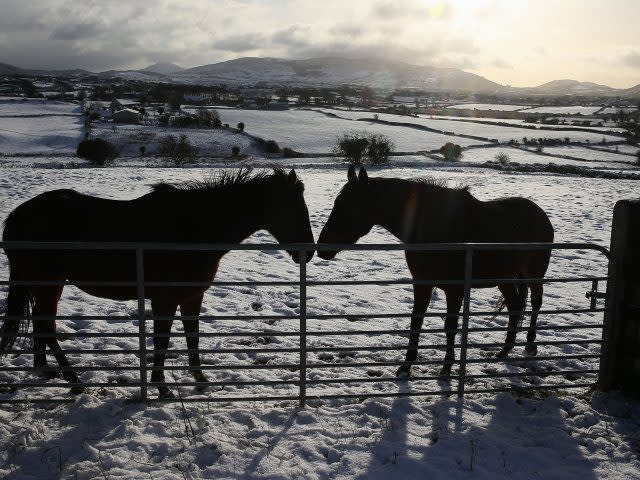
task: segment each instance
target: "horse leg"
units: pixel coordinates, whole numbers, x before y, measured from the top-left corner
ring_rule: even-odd
[[[62,369],[62,377],[69,382],[75,384],[80,384],[81,382],[75,371],[72,370],[69,362],[61,348],[56,337],[38,337],[36,342],[35,332],[50,335],[56,333],[56,324],[54,319],[39,319],[35,318],[33,323],[34,325],[34,350],[39,350],[44,351],[47,345],[55,357],[57,362]],[[35,302],[33,311],[36,318],[38,315],[45,316],[55,316],[57,312],[57,305],[62,293],[63,288],[55,288],[41,291],[34,293]],[[39,354],[37,359],[34,353],[34,366],[46,367],[47,363],[45,353]],[[78,394],[84,392],[85,388],[81,385],[74,385],[71,389],[71,393]],[[50,378],[58,375],[45,375]],[[35,324],[39,324],[38,328]]]
[[[182,319],[185,333],[187,336],[186,341],[188,350],[192,350],[189,354],[189,363],[190,367],[201,367],[199,352],[199,339],[198,335],[199,329],[199,323],[198,319]],[[203,299],[203,293],[192,300],[180,303],[181,316],[197,316],[199,315]],[[193,369],[191,372],[196,382],[207,383],[208,381],[201,369]]]
[[[445,320],[445,324],[447,347],[443,366],[440,372],[440,376],[450,376],[452,366],[455,359],[454,343],[457,330],[459,314],[462,304],[464,296],[464,291],[460,288],[449,288],[445,291],[447,304],[447,316]]]
[[[154,318],[153,322],[154,328],[154,338],[153,336],[154,350],[153,369],[151,377],[151,382],[165,382],[164,369],[164,364],[169,342],[169,336],[155,336],[158,334],[166,335],[170,333],[173,320],[159,320]],[[177,303],[167,302],[163,302],[156,300],[152,300],[152,313],[154,317],[159,316],[175,316],[177,307]],[[160,398],[169,398],[174,396],[166,385],[158,385],[159,394]]]
[[[514,284],[505,284],[497,286],[504,297],[506,306],[510,312],[515,311],[523,311],[526,305],[526,296],[520,295],[518,290]],[[520,321],[523,319],[522,315],[510,313],[509,317],[508,328],[504,346],[497,355],[498,358],[506,358],[514,346],[516,338],[516,330]]]
[[[534,342],[536,338],[536,325],[538,314],[542,304],[543,285],[540,283],[530,285],[531,295],[531,303],[532,313],[530,321],[530,325],[527,334],[527,342],[525,346],[525,352],[529,355],[535,356],[537,353],[537,347]]]
[[[414,303],[412,312],[411,327],[411,332],[409,336],[409,345],[406,355],[405,362],[412,362],[416,360],[418,354],[417,349],[419,341],[419,332],[422,327],[424,316],[431,298],[433,286],[414,285],[413,294],[414,292]],[[397,376],[403,376],[407,377],[410,375],[411,365],[407,364],[401,365],[397,371]]]

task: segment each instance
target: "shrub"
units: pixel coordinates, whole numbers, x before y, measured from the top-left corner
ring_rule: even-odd
[[[215,110],[211,110],[203,108],[199,108],[196,113],[196,116],[199,126],[207,127],[220,128],[222,124],[218,112]]]
[[[448,141],[444,146],[440,148],[439,152],[443,155],[446,161],[455,161],[459,160],[462,155],[462,149],[460,145],[454,144]]]
[[[238,131],[242,132],[244,131],[245,125],[243,122],[239,122],[237,125],[237,127]]]
[[[508,154],[504,152],[500,152],[494,156],[495,159],[498,163],[502,165],[506,165],[510,162],[510,158]]]
[[[386,136],[379,134],[373,134],[368,137],[368,146],[365,154],[373,165],[385,163],[389,162],[389,156],[394,147],[393,142]]]
[[[233,157],[238,157],[240,153],[240,147],[238,146],[233,146],[232,149],[232,153]]]
[[[285,147],[283,150],[283,157],[286,158],[295,158],[300,156],[300,153],[288,147]]]
[[[189,128],[194,126],[197,124],[197,120],[190,116],[172,116],[170,122],[171,126],[181,128]]]
[[[197,153],[197,149],[188,139],[183,133],[178,139],[173,135],[164,136],[160,138],[158,151],[160,154],[173,160],[176,165],[180,165],[194,161]]]
[[[335,154],[343,157],[353,164],[361,164],[370,141],[366,138],[356,133],[345,133],[338,138],[333,150]]]
[[[145,154],[146,152],[146,147],[143,145],[139,147],[140,155],[142,158]]]
[[[89,120],[93,121],[102,119],[100,113],[95,111],[91,111],[88,116]]]
[[[258,138],[257,142],[259,146],[265,153],[269,153],[273,154],[278,153],[280,152],[280,148],[278,144],[275,140],[270,139],[265,141],[264,139]]]
[[[107,162],[116,158],[118,153],[114,145],[103,139],[98,138],[94,139],[89,139],[81,141],[77,149],[77,154],[78,156],[87,160],[94,165],[102,166]]]
[[[169,122],[170,116],[169,114],[160,114],[158,117],[157,122],[158,120],[158,125],[164,127],[168,126]]]

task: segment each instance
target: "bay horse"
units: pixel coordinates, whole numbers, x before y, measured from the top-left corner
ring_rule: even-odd
[[[151,192],[132,200],[113,200],[94,197],[68,189],[50,191],[39,195],[18,206],[6,219],[3,241],[228,243],[235,245],[259,230],[267,230],[281,243],[314,243],[302,182],[293,169],[287,174],[279,169],[252,174],[250,169],[243,168],[234,173],[224,172],[208,180],[173,185],[162,183],[154,185]],[[134,251],[98,250],[23,250],[6,248],[11,281],[67,281],[91,295],[116,300],[132,300],[137,298],[136,286],[86,286],[80,282],[136,282],[136,260]],[[0,353],[12,348],[19,330],[24,328],[32,309],[34,368],[48,367],[45,350],[48,346],[63,371],[63,378],[74,384],[73,393],[84,391],[79,378],[72,369],[55,336],[41,337],[37,334],[55,334],[55,320],[34,318],[38,316],[55,316],[64,286],[9,286],[5,319],[1,328]],[[145,251],[143,259],[145,282],[212,282],[225,251],[165,251]],[[207,286],[149,286],[144,289],[145,297],[151,301],[154,333],[165,334],[170,332],[172,321],[155,317],[174,316],[179,305],[182,316],[198,316]],[[152,382],[164,382],[164,364],[169,338],[153,336],[154,349]],[[200,367],[198,348],[198,320],[183,319],[190,366]],[[192,373],[196,381],[206,386],[207,379],[200,368],[194,368]],[[172,396],[167,386],[158,386],[161,396]],[[298,251],[289,251],[290,256],[297,264],[300,260]],[[44,376],[55,377],[57,372],[45,368]],[[306,252],[306,262],[312,258],[314,249]]]
[[[353,166],[348,169],[348,180],[337,197],[329,217],[319,236],[318,243],[354,243],[369,232],[374,225],[382,226],[404,243],[458,243],[471,242],[494,243],[553,242],[554,230],[545,212],[535,203],[525,198],[515,197],[486,201],[477,200],[466,188],[448,188],[434,181],[391,178],[369,178],[365,169],[361,168],[358,176]],[[473,279],[486,280],[473,288],[498,287],[510,312],[524,311],[526,305],[527,295],[530,288],[532,313],[525,350],[530,355],[536,355],[536,320],[542,303],[543,287],[541,282],[498,283],[494,279],[544,278],[552,251],[544,249],[524,251],[475,251],[472,263]],[[447,346],[441,375],[448,376],[455,358],[454,342],[458,318],[464,295],[463,285],[444,284],[432,286],[413,284],[414,301],[406,362],[398,370],[398,376],[409,376],[411,363],[416,360],[420,332],[433,289],[437,287],[445,292],[447,308],[445,324]],[[406,262],[414,281],[464,280],[464,252],[428,251],[405,251]],[[515,342],[517,324],[523,318],[516,314],[510,314],[505,344],[497,356],[504,358],[509,354]],[[318,256],[324,259],[333,259],[339,251],[318,251]]]

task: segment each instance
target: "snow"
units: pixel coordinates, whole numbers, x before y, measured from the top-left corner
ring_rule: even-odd
[[[372,122],[357,122],[340,118],[332,118],[317,112],[305,110],[270,111],[256,110],[225,110],[219,112],[222,122],[233,126],[240,122],[245,122],[245,131],[263,138],[276,140],[281,148],[288,147],[300,152],[311,153],[329,153],[336,143],[336,138],[343,133],[352,131],[373,133],[386,135],[396,143],[396,151],[412,152],[436,149],[448,142],[454,141],[462,146],[481,144],[482,141],[453,137],[441,134],[402,127],[385,125]]]
[[[109,122],[95,122],[92,128],[92,137],[99,137],[107,140],[116,145],[123,157],[139,156],[139,146],[145,146],[147,155],[153,155],[157,152],[161,138],[168,135],[178,136],[186,135],[189,140],[198,150],[198,155],[212,157],[227,157],[231,156],[233,146],[240,146],[240,154],[256,154],[257,150],[252,139],[248,136],[237,132],[233,129],[205,129],[162,127],[142,125],[115,125]]]
[[[0,116],[0,153],[7,154],[30,154],[47,153],[70,154],[75,153],[77,146],[82,138],[84,127],[82,116],[57,116],[23,117],[12,118]]]
[[[70,102],[52,101],[0,101],[0,117],[25,116],[54,115],[80,115],[82,112],[79,104]]]
[[[421,115],[417,117],[412,116],[370,112],[345,112],[328,109],[317,109],[319,110],[353,120],[372,118],[377,115],[379,120],[427,126],[427,127],[460,135],[469,135],[492,139],[504,142],[514,139],[520,141],[524,136],[531,137],[563,138],[568,137],[573,141],[583,142],[587,140],[591,142],[599,142],[604,138],[609,141],[620,141],[621,137],[606,134],[613,131],[607,128],[593,128],[603,133],[596,133],[562,130],[554,131],[554,127],[558,129],[565,126],[553,126],[549,129],[539,129],[540,125],[535,125],[536,128],[528,128],[510,127],[502,125],[494,125],[469,121],[463,117],[445,117]],[[533,125],[525,123],[521,120],[506,120],[505,123],[511,123],[522,126]],[[495,119],[481,119],[489,123],[503,121]],[[454,143],[459,143],[457,138]]]
[[[581,113],[579,114],[583,115],[591,115],[598,111],[603,107],[599,106],[560,106],[556,107],[546,106],[542,106],[526,110],[527,113],[539,113],[560,114],[569,115]]]
[[[81,373],[83,381],[113,381],[113,388],[91,389],[67,405],[39,407],[29,404],[33,389],[18,390],[11,398],[24,398],[25,404],[0,407],[0,435],[7,445],[0,453],[0,475],[9,478],[347,478],[565,478],[604,479],[637,478],[640,471],[636,442],[640,419],[639,405],[612,394],[591,396],[580,390],[567,394],[470,394],[463,400],[444,396],[346,401],[313,400],[314,395],[337,393],[389,393],[455,388],[455,382],[420,381],[409,384],[382,381],[363,384],[309,386],[309,405],[303,410],[288,402],[267,403],[142,405],[125,401],[135,398],[136,392],[115,380],[131,376],[96,370]],[[474,168],[369,168],[370,175],[412,178],[425,175],[470,185],[472,193],[482,199],[518,194],[535,200],[547,212],[555,228],[557,241],[608,243],[612,209],[616,199],[636,197],[638,185],[634,181],[592,179],[550,175],[508,174]],[[359,329],[408,329],[407,318],[367,320],[367,313],[410,313],[412,298],[410,286],[393,285],[376,287],[321,286],[308,288],[308,314],[357,314],[360,321],[309,319],[309,330],[354,331],[353,335],[308,337],[310,347],[344,346],[353,349],[349,355],[309,353],[309,362],[337,363],[400,360],[406,340],[394,334],[373,338],[354,335]],[[42,191],[68,187],[110,198],[133,198],[147,192],[151,183],[201,178],[211,173],[212,169],[118,168],[63,170],[25,167],[4,169],[0,178],[0,222],[20,203]],[[296,287],[221,287],[208,290],[203,307],[203,315],[255,314],[255,322],[202,321],[203,332],[281,330],[294,332],[298,322],[282,321],[270,326],[259,315],[296,314],[300,304]],[[408,276],[401,252],[360,253],[343,251],[334,262],[314,258],[307,268],[311,279],[361,279],[404,278]],[[585,358],[557,361],[531,359],[521,363],[522,348],[517,346],[507,364],[470,363],[468,373],[521,372],[532,375],[508,380],[477,380],[467,388],[571,383],[572,379],[534,376],[537,371],[597,368],[597,360]],[[297,279],[298,269],[284,252],[232,252],[223,258],[217,279],[230,281]],[[312,225],[316,238],[327,217],[335,197],[346,178],[344,166],[318,168],[312,164],[297,170],[305,184]],[[135,311],[135,303],[97,299],[68,286],[60,303],[60,315],[128,315]],[[99,366],[137,364],[135,356],[99,354],[102,349],[135,348],[136,339],[72,339],[65,341],[62,348],[89,348],[97,353],[88,359],[69,354],[71,364]],[[600,275],[607,271],[604,257],[586,251],[554,253],[548,277]],[[585,308],[584,292],[591,286],[587,283],[575,285],[551,284],[546,288],[543,309]],[[248,365],[297,362],[296,354],[203,354],[205,365]],[[125,319],[106,322],[59,321],[61,331],[138,332],[135,321]],[[258,370],[208,371],[211,380],[295,379],[298,372]],[[378,376],[376,368],[333,368],[309,369],[309,379]],[[251,387],[206,392],[208,396],[220,397],[266,393],[296,394],[295,387]],[[600,339],[600,329],[572,331],[539,330],[538,340]],[[201,348],[265,347],[253,339],[214,337],[201,341]],[[567,325],[576,322],[601,321],[602,314],[540,316],[539,325]],[[598,353],[598,345],[540,346],[539,355]],[[491,310],[496,290],[473,290],[472,310]],[[263,335],[274,348],[297,347],[296,338]],[[395,242],[385,231],[375,227],[363,242]],[[470,334],[470,342],[503,342],[503,334]],[[371,345],[400,345],[398,352],[368,352],[360,347]],[[491,359],[496,349],[469,349],[469,357]],[[30,380],[29,375],[3,372],[0,381]],[[443,343],[442,334],[422,335],[421,344]],[[443,311],[445,297],[438,292],[429,311]],[[67,389],[50,388],[37,395],[67,397]],[[442,359],[439,349],[421,350],[423,359]],[[438,366],[419,366],[414,373],[432,376]],[[4,359],[14,366],[30,364],[28,357]],[[427,318],[425,328],[443,326],[441,318]],[[249,240],[260,242],[274,240],[262,231]],[[471,326],[487,326],[487,318],[472,317]],[[185,386],[181,395],[193,398],[200,394]],[[379,367],[384,377],[393,377],[393,367]],[[176,381],[190,380],[185,371],[176,371]],[[7,278],[6,259],[1,256],[0,271]],[[182,365],[185,358],[170,358],[168,364]],[[181,338],[172,345],[184,349]],[[496,325],[506,325],[501,316]]]
[[[493,104],[473,103],[468,104],[462,104],[454,105],[447,107],[451,109],[472,110],[484,110],[507,111],[515,111],[529,108],[529,106],[522,105],[500,104]]]

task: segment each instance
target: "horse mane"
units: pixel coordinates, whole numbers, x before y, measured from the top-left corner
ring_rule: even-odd
[[[301,192],[304,192],[304,183],[297,177],[295,183],[288,183],[288,176],[282,168],[278,167],[274,167],[272,172],[265,170],[254,173],[252,167],[242,167],[236,171],[223,171],[200,180],[192,180],[174,184],[172,183],[162,182],[154,184],[151,187],[154,192],[173,192],[177,191],[196,192],[210,192],[223,190],[232,187],[251,184],[254,185],[264,185],[271,182],[277,182],[283,185],[291,185]]]
[[[411,180],[412,181],[427,186],[436,187],[437,189],[458,191],[469,192],[470,188],[468,184],[459,183],[453,186],[449,186],[449,182],[445,179],[438,179],[434,177],[429,176]]]

